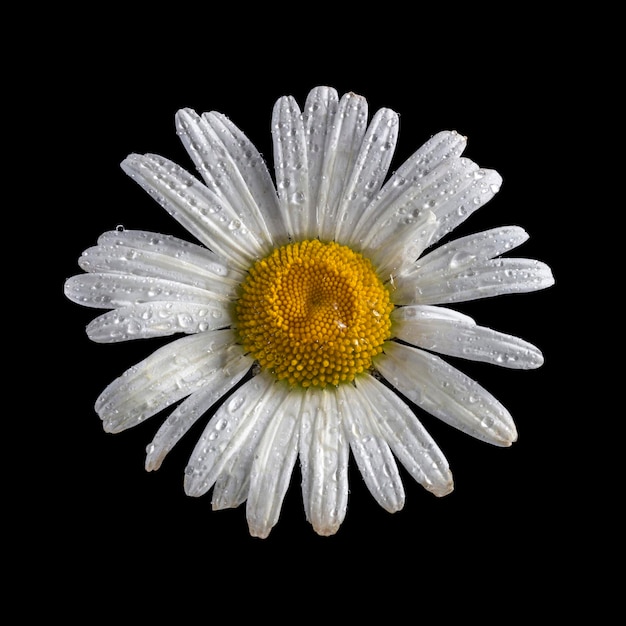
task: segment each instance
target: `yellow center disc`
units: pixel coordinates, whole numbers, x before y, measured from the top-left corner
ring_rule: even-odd
[[[356,375],[370,368],[373,357],[381,352],[383,344],[390,336],[390,314],[393,308],[388,291],[376,274],[370,261],[347,247],[332,242],[325,244],[317,240],[309,240],[277,248],[267,257],[254,264],[242,286],[242,294],[236,305],[237,330],[243,346],[261,365],[274,373],[278,379],[285,379],[292,385],[323,387],[353,380]]]

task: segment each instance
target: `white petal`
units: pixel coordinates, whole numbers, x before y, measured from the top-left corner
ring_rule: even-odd
[[[331,148],[332,136],[336,128],[336,118],[338,106],[338,95],[335,89],[327,87],[319,87],[314,89],[308,94],[303,113],[304,128],[307,144],[307,150],[310,199],[312,205],[318,207],[318,221],[319,232],[322,240],[328,239],[323,226],[329,222],[325,217],[327,213],[328,193],[331,180],[330,164],[334,161],[334,154]]]
[[[220,132],[225,145],[237,164],[239,170],[249,189],[251,194],[260,210],[262,217],[269,228],[275,245],[282,245],[288,242],[288,236],[287,225],[280,210],[276,189],[264,159],[249,139],[224,115],[216,112],[211,112],[203,115],[209,124]]]
[[[488,392],[474,381],[436,356],[415,348],[389,341],[385,346],[384,356],[379,357],[376,364],[378,369],[385,379],[424,410],[436,416],[445,422],[477,438],[495,445],[507,446],[517,439],[516,427],[508,411]]]
[[[516,248],[528,239],[528,235],[522,228],[515,226],[505,226],[491,229],[459,238],[439,247],[421,258],[404,272],[403,276],[418,277],[422,279],[436,275],[440,271],[456,272],[470,268],[473,264],[495,258]]]
[[[402,509],[404,502],[404,490],[397,466],[386,439],[381,435],[377,423],[377,415],[373,410],[368,400],[364,398],[359,389],[348,385],[342,385],[338,389],[343,418],[343,428],[360,471],[369,490],[380,506],[392,513]]]
[[[101,315],[87,325],[87,334],[91,340],[100,343],[113,343],[131,340],[167,336],[177,333],[193,334],[228,327],[232,321],[229,303],[216,301],[211,304],[200,304],[188,302],[160,302],[156,301],[118,308]]]
[[[253,430],[248,436],[243,444],[235,451],[224,470],[219,475],[214,486],[212,496],[212,510],[218,510],[237,507],[248,498],[250,487],[250,475],[260,442],[266,431],[261,427]],[[271,420],[277,419],[284,408],[299,404],[298,396],[293,397],[288,386],[280,384],[273,387],[273,397],[272,401],[273,411],[269,416]],[[284,402],[289,399],[289,403]]]
[[[263,254],[268,254],[272,246],[272,238],[259,207],[240,169],[240,164],[248,164],[250,158],[256,159],[257,155],[247,152],[234,138],[219,116],[210,113],[200,117],[191,109],[179,110],[176,116],[177,131],[182,141],[208,188],[233,208],[241,222],[256,235],[257,241],[266,243]],[[272,197],[273,186],[270,180],[271,190],[267,186],[269,181],[262,177],[264,185],[260,190],[265,199]],[[277,213],[277,207],[271,207],[270,212]]]
[[[433,170],[413,183],[406,182],[401,185],[403,192],[398,195],[397,190],[386,186],[365,211],[369,218],[369,222],[365,223],[363,215],[354,235],[364,249],[375,249],[384,244],[385,240],[394,241],[399,237],[406,237],[425,212],[432,213],[437,217],[439,207],[451,197],[459,194],[472,183],[471,172],[479,167],[467,159],[456,159],[452,158],[445,161]],[[409,263],[415,259],[408,259]]]
[[[243,270],[250,266],[250,260],[262,255],[267,242],[258,239],[229,204],[178,165],[160,156],[148,155],[131,155],[122,162],[122,169],[153,197],[161,206],[190,232],[213,251]]]
[[[405,162],[357,217],[351,233],[361,245],[367,246],[371,238],[382,225],[392,224],[392,217],[398,216],[402,219],[407,216],[415,218],[422,209],[432,209],[436,204],[429,202],[430,197],[424,197],[424,191],[436,184],[454,167],[465,169],[459,159],[465,145],[465,139],[456,132],[441,132],[434,136]],[[371,227],[375,222],[376,228]]]
[[[392,314],[394,335],[400,339],[421,348],[452,356],[490,363],[516,369],[531,369],[539,367],[543,364],[543,357],[538,348],[519,338],[484,327],[479,326],[469,317],[446,308],[424,305],[396,307]]]
[[[217,411],[206,427],[191,455],[185,474],[185,492],[191,496],[201,496],[209,490],[222,472],[227,471],[230,464],[243,447],[247,445],[251,437],[264,430],[268,422],[274,415],[283,398],[272,374],[262,373],[246,383],[231,396]]]
[[[319,535],[327,536],[336,533],[345,517],[347,507],[348,487],[347,469],[349,454],[349,447],[341,426],[341,420],[335,390],[325,390],[313,389],[306,392],[302,407],[300,439],[300,459],[302,475],[302,488],[304,504],[307,519]]]
[[[323,151],[323,165],[321,175],[322,181],[318,191],[317,203],[319,207],[319,236],[325,242],[336,238],[342,200],[345,196],[345,190],[354,168],[367,127],[368,107],[364,97],[348,92],[340,100],[324,145],[317,144]]]
[[[298,453],[299,420],[300,408],[299,396],[303,395],[297,392],[288,394],[286,399],[281,405],[278,412],[268,424],[256,452],[250,474],[250,486],[246,510],[248,524],[251,536],[266,538],[278,520],[283,500],[289,484]]]
[[[446,495],[453,490],[453,479],[446,459],[438,446],[419,421],[414,413],[398,395],[373,377],[368,375],[360,377],[356,380],[357,392],[372,406],[373,417],[379,431],[386,440],[396,456],[415,480],[430,492],[439,497]]]
[[[502,184],[502,177],[494,170],[481,168],[468,171],[466,175],[466,180],[459,184],[448,188],[442,202],[438,203],[433,209],[437,217],[440,227],[433,238],[433,244],[462,223],[473,213],[491,199],[499,190]]]
[[[337,240],[357,244],[361,238],[361,233],[356,226],[363,214],[365,209],[380,190],[388,171],[395,150],[398,134],[399,121],[398,116],[394,111],[385,108],[376,112],[367,130],[362,142],[352,171],[346,172],[346,182],[338,212],[336,235]],[[367,225],[366,230],[371,230],[372,222]]]
[[[309,186],[307,148],[302,114],[294,98],[286,95],[277,101],[273,110],[272,127],[276,181],[280,207],[291,236],[297,240],[310,238],[317,235],[317,205],[311,201]]]
[[[402,277],[396,281],[396,290],[393,297],[397,304],[442,304],[460,302],[508,294],[530,292],[547,288],[555,283],[550,268],[544,263],[532,259],[500,258],[477,263],[458,271],[451,269],[441,270],[432,274],[408,278]]]
[[[394,278],[411,262],[417,259],[430,244],[435,233],[439,226],[435,215],[432,211],[424,210],[415,218],[406,218],[412,222],[402,225],[397,220],[393,229],[387,230],[383,227],[371,229],[379,233],[363,249],[364,254],[371,259],[377,269],[379,276],[384,280],[390,277]]]
[[[389,196],[389,200],[402,195],[406,184],[415,184],[427,177],[438,168],[447,168],[451,162],[460,157],[467,143],[466,138],[455,131],[442,131],[434,135],[413,154],[408,160],[403,163],[385,185],[380,195]]]
[[[158,430],[151,444],[147,447],[146,470],[153,471],[158,469],[165,457],[174,446],[203,414],[234,387],[250,369],[252,364],[250,357],[240,354],[234,354],[230,361],[226,362],[222,368],[215,369],[203,382],[203,386],[184,401],[173,411]]]
[[[102,235],[98,241],[98,245],[85,251],[79,260],[80,267],[88,272],[110,273],[160,278],[202,288],[224,297],[230,298],[244,277],[243,273],[231,267],[211,251],[176,238],[142,231],[110,231]]]
[[[65,294],[71,300],[79,304],[95,308],[109,309],[121,307],[126,307],[148,302],[167,302],[190,303],[209,305],[215,301],[217,295],[201,288],[163,279],[119,274],[97,273],[87,273],[72,277],[65,282]]]
[[[129,369],[105,389],[96,401],[95,409],[102,420],[105,429],[109,432],[118,432],[136,425],[179,400],[202,388],[205,380],[217,370],[222,368],[236,356],[243,353],[243,349],[235,343],[235,338],[232,330],[220,330],[188,336],[174,341],[164,346],[142,361]]]

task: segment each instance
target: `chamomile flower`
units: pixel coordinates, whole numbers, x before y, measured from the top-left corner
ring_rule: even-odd
[[[300,460],[305,516],[321,536],[336,533],[346,515],[348,495],[348,462],[351,454],[375,500],[390,513],[402,508],[405,497],[398,460],[413,478],[436,496],[444,496],[454,488],[446,457],[396,390],[421,408],[471,436],[499,446],[509,446],[518,436],[510,413],[488,392],[437,354],[525,369],[542,365],[540,350],[523,340],[482,326],[448,306],[467,300],[542,289],[554,284],[550,269],[540,261],[501,256],[523,243],[528,235],[518,226],[501,227],[434,245],[497,193],[502,178],[462,156],[466,141],[458,132],[441,132],[432,137],[386,181],[398,134],[398,114],[388,109],[378,110],[369,122],[367,100],[350,92],[340,98],[333,88],[321,87],[311,90],[302,111],[292,97],[281,97],[275,105],[272,120],[275,178],[246,136],[225,115],[182,110],[176,115],[177,131],[203,181],[162,156],[131,154],[121,167],[200,242],[194,244],[169,235],[130,230],[106,232],[78,261],[84,272],[67,280],[65,294],[78,304],[107,310],[87,326],[88,337],[99,343],[182,334],[121,375],[98,397],[95,408],[107,432],[121,432],[173,406],[147,449],[146,469],[155,471],[175,444],[212,407],[216,407],[192,453],[185,474],[185,493],[199,497],[212,489],[213,509],[236,507],[245,501],[250,534],[265,538],[277,522],[294,466]]]

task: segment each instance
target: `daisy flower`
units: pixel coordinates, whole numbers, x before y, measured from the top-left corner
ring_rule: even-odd
[[[473,299],[542,289],[554,284],[550,269],[540,261],[502,256],[525,241],[528,235],[518,226],[499,227],[433,246],[497,193],[502,177],[461,156],[467,139],[455,131],[435,134],[386,180],[398,135],[398,114],[384,107],[368,121],[367,100],[351,92],[339,98],[335,89],[320,86],[309,93],[302,111],[292,96],[278,99],[272,115],[275,184],[258,150],[225,115],[181,110],[176,115],[177,132],[204,182],[162,156],[131,154],[121,167],[202,244],[191,243],[172,236],[132,230],[106,232],[78,261],[84,272],[67,280],[65,295],[82,305],[108,310],[87,325],[88,337],[102,343],[183,334],[128,370],[104,390],[94,406],[106,430],[117,434],[175,405],[147,448],[146,470],[157,470],[170,450],[203,414],[216,407],[193,451],[185,472],[184,489],[192,497],[211,491],[214,510],[245,503],[250,534],[265,538],[276,524],[294,466],[299,459],[305,514],[317,534],[334,535],[347,514],[349,459],[351,453],[373,498],[390,513],[402,509],[405,495],[397,462],[419,483],[438,497],[453,491],[453,479],[445,456],[397,391],[420,408],[464,432],[493,445],[508,446],[518,437],[509,412],[487,391],[437,354],[525,369],[542,365],[541,351],[524,340],[485,327],[447,306]]]

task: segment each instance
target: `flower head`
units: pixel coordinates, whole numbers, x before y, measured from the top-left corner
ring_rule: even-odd
[[[106,232],[78,261],[84,273],[66,281],[66,295],[76,303],[108,310],[88,324],[87,333],[97,343],[184,334],[119,376],[97,399],[96,410],[108,432],[120,432],[176,404],[147,449],[146,469],[154,471],[191,426],[215,404],[216,409],[194,449],[186,469],[185,491],[195,497],[213,490],[213,508],[235,507],[245,501],[250,533],[265,538],[276,523],[294,466],[299,458],[306,516],[318,534],[336,533],[347,510],[347,469],[350,450],[373,497],[390,513],[403,508],[404,496],[397,460],[429,491],[441,497],[454,488],[445,456],[395,389],[426,411],[472,436],[496,445],[509,446],[518,436],[510,413],[488,392],[435,353],[517,368],[539,368],[543,360],[540,350],[521,339],[477,325],[471,318],[443,305],[503,294],[534,291],[554,284],[550,269],[539,261],[502,256],[528,239],[519,226],[501,227],[456,239],[428,250],[498,192],[501,176],[462,157],[466,139],[455,132],[441,132],[431,138],[385,182],[398,134],[398,115],[387,108],[377,111],[369,123],[366,99],[351,93],[339,98],[334,88],[320,87],[311,91],[302,111],[292,97],[279,98],[272,119],[276,186],[259,152],[229,119],[215,111],[201,116],[186,108],[177,114],[177,130],[204,182],[162,156],[132,154],[121,167],[201,243],[195,245],[172,236],[128,230]]]

